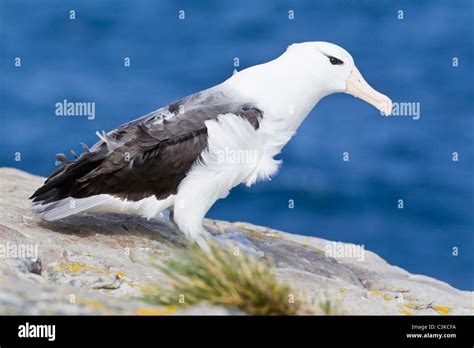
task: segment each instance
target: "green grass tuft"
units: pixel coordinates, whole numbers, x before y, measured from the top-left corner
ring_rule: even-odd
[[[200,302],[206,302],[211,304],[235,307],[250,315],[294,315],[298,310],[297,304],[290,301],[290,290],[288,286],[278,283],[271,265],[267,262],[258,260],[252,256],[237,255],[216,245],[210,244],[210,252],[206,252],[196,246],[191,246],[184,251],[179,252],[176,259],[171,260],[159,266],[161,270],[170,280],[168,287],[159,286],[153,294],[149,294],[146,298],[152,302],[164,305],[193,305]]]

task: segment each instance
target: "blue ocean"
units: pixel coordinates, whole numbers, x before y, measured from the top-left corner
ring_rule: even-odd
[[[1,164],[45,176],[55,169],[55,154],[73,149],[80,153],[82,142],[92,146],[97,140],[96,130],[106,131],[180,98],[222,82],[237,70],[274,59],[291,43],[306,41],[329,41],[344,47],[352,54],[359,69],[371,85],[397,102],[418,105],[419,116],[382,117],[375,108],[346,94],[330,95],[317,105],[279,157],[284,161],[280,171],[270,182],[234,189],[227,199],[219,201],[208,214],[210,218],[249,222],[289,232],[315,236],[331,240],[362,244],[388,261],[411,272],[435,277],[461,289],[474,290],[473,226],[474,100],[473,82],[474,72],[474,2],[469,0],[437,1],[175,1],[38,1],[0,0],[1,60],[0,110],[2,119]],[[95,117],[56,117],[55,104],[64,100],[95,102]],[[344,152],[349,153],[349,161],[343,161]]]

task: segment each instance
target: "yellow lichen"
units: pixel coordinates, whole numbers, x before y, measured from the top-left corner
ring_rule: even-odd
[[[58,271],[68,271],[66,272],[76,273],[80,271],[86,270],[90,270],[99,273],[104,274],[108,274],[109,272],[108,270],[85,264],[77,263],[69,263],[65,261],[61,261],[60,263],[53,267],[52,268],[53,270]]]
[[[280,235],[276,234],[267,234],[266,236],[270,238],[277,239],[281,240],[282,239],[284,238]]]
[[[101,308],[105,305],[103,303],[97,300],[91,299],[85,299],[83,300],[77,301],[77,303],[83,304],[90,307],[97,308]]]
[[[153,287],[149,285],[145,285],[137,283],[134,282],[123,278],[120,279],[122,279],[124,283],[128,284],[129,286],[138,288],[144,293],[148,292],[149,291],[154,288],[155,287]]]
[[[444,315],[449,315],[451,308],[447,306],[436,306],[436,305],[432,307],[441,314]]]
[[[147,316],[153,316],[168,315],[173,313],[177,310],[175,306],[167,306],[161,310],[155,307],[146,307],[138,308],[135,313],[138,315]]]
[[[87,270],[99,273],[106,275],[110,274],[109,270],[82,263],[69,263],[65,261],[61,261],[60,263],[52,267],[52,270],[57,271],[66,271],[72,273],[78,273],[78,272]],[[116,274],[115,275],[121,278],[125,277],[126,275],[124,272],[118,271],[114,273]]]
[[[418,309],[419,307],[418,303],[415,302],[415,301],[411,301],[405,304],[403,304],[403,306],[408,308],[411,309]]]
[[[400,311],[401,314],[408,315],[412,315],[412,313],[406,310],[402,309]]]
[[[108,270],[85,264],[79,263],[69,263],[65,261],[61,261],[60,263],[51,268],[55,271],[64,271],[69,272],[74,274],[83,271],[87,270],[95,272],[102,274],[106,276],[112,273]],[[132,287],[137,287],[141,289],[139,290],[145,291],[147,290],[147,286],[140,284],[135,283],[129,280],[125,279],[126,273],[119,271],[113,273],[117,277]]]
[[[241,225],[237,226],[242,230],[258,238],[262,239],[267,237],[270,238],[279,239],[283,239],[282,236],[275,233],[269,232],[271,233],[266,233],[260,232],[250,228],[243,226],[239,226]]]
[[[250,228],[242,226],[239,226],[240,229],[245,231],[251,234],[255,234],[256,232],[256,231]]]
[[[392,299],[392,297],[388,295],[383,295],[383,300],[388,301]]]

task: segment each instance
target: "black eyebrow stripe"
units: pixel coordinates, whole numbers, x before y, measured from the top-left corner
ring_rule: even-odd
[[[336,57],[332,56],[326,55],[330,60],[333,59],[334,59],[339,62],[336,63],[336,65],[341,65],[345,64],[344,61]]]
[[[344,64],[344,61],[343,60],[336,57],[330,55],[326,53],[319,51],[320,53],[328,58],[334,58],[340,61]]]
[[[325,56],[329,58],[334,58],[340,60],[338,61],[342,61],[342,60],[336,57],[330,55],[326,55],[325,53]]]

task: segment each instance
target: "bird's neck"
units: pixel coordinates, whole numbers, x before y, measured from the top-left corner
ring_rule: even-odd
[[[235,74],[224,83],[225,87],[229,87],[245,100],[254,102],[264,113],[265,123],[274,128],[295,132],[299,126],[314,107],[328,93],[325,93],[317,78],[307,73],[303,62],[298,62],[291,53],[287,52],[271,62],[251,67]]]

